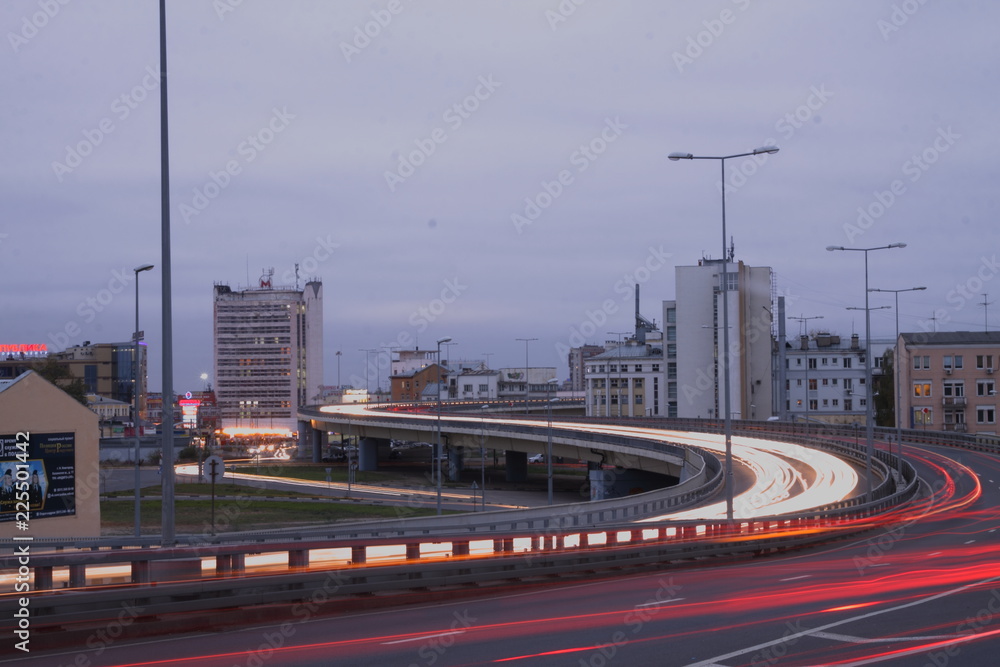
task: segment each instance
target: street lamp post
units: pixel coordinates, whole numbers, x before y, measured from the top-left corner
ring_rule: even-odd
[[[806,324],[809,320],[818,319],[823,319],[823,316],[816,316],[806,317],[801,316],[797,317],[790,317],[788,319],[799,320],[802,327],[800,335],[806,334],[807,338],[805,352],[806,363],[805,376],[806,383],[805,394],[805,414],[806,428],[807,434],[809,429],[809,361],[808,338],[808,333],[806,328]]]
[[[524,378],[525,382],[525,398],[524,402],[525,408],[525,414],[528,414],[528,404],[530,388],[528,375],[529,371],[528,358],[528,342],[539,340],[536,338],[517,338],[516,341],[523,341],[525,344],[525,374]]]
[[[551,389],[558,384],[558,378],[553,378],[548,381],[547,386],[547,397],[548,431],[546,455],[547,473],[548,506],[553,504],[553,476],[552,453],[552,403],[558,398],[551,398]]]
[[[441,374],[440,351],[441,345],[451,341],[451,337],[444,337],[437,340],[437,430],[437,437],[435,459],[435,466],[437,478],[437,513],[439,516],[442,512],[441,498],[442,490],[442,475],[441,458],[442,454],[441,431]]]
[[[135,328],[133,338],[133,426],[135,439],[134,452],[134,483],[135,487],[134,506],[134,537],[140,537],[141,531],[140,491],[141,486],[140,479],[140,458],[141,454],[140,437],[139,365],[139,291],[138,287],[139,279],[139,273],[153,269],[155,265],[145,264],[134,268],[135,278]]]
[[[671,153],[667,158],[673,161],[684,159],[689,160],[700,159],[719,160],[721,169],[722,239],[722,270],[720,274],[720,287],[723,298],[723,346],[724,402],[725,461],[725,478],[727,518],[729,522],[733,522],[733,478],[732,455],[732,431],[730,397],[730,367],[728,295],[729,288],[727,272],[726,243],[727,239],[725,201],[725,162],[729,159],[766,154],[776,154],[779,150],[778,146],[768,145],[749,152],[724,156],[695,156],[690,153]]]
[[[480,443],[481,465],[481,506],[483,511],[485,511],[485,412],[490,406],[485,404],[481,406],[481,439]]]
[[[925,286],[891,290],[887,289],[871,288],[869,292],[884,292],[893,293],[895,298],[895,340],[894,345],[897,349],[896,359],[894,366],[895,403],[894,407],[898,456],[898,472],[902,474],[901,414],[900,410],[901,398],[901,388],[899,380],[902,367],[901,363],[902,356],[899,349],[899,293],[903,292],[927,290]]]
[[[618,372],[618,378],[616,390],[616,400],[618,407],[618,416],[623,417],[621,390],[622,378],[622,342],[621,335],[627,335],[631,332],[606,332],[610,335],[614,335],[618,336],[617,344],[618,358],[617,368]],[[610,387],[609,389],[609,417],[610,415]]]
[[[870,496],[873,489],[871,462],[874,448],[873,439],[872,388],[871,334],[870,329],[868,254],[871,251],[883,249],[902,248],[906,247],[906,243],[894,243],[889,245],[869,248],[849,248],[841,246],[827,246],[826,251],[855,251],[864,253],[865,263],[865,309],[866,331],[866,352],[865,356],[866,362],[865,370],[866,386],[866,472],[868,500],[872,500]]]

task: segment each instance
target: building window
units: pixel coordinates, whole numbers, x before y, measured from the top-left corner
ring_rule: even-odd
[[[637,405],[641,405],[643,401],[642,399],[642,395],[640,394],[635,394],[634,399],[634,403]]]
[[[916,408],[914,414],[914,421],[915,425],[928,425],[933,423],[933,412],[931,408]]]
[[[821,364],[824,366],[828,365],[828,358],[824,357],[821,360]]]
[[[943,368],[950,371],[953,367],[953,356],[949,355],[943,356]]]
[[[954,367],[957,369],[963,369],[963,355],[955,355],[954,360]]]
[[[853,403],[852,399],[845,399],[844,402],[844,410],[849,412],[854,410],[853,409]]]
[[[813,378],[808,379],[808,387],[809,391],[816,391],[817,389],[817,379]]]
[[[826,378],[822,378],[822,386],[828,386],[828,379]]]
[[[636,364],[634,367],[634,372],[638,373],[642,372],[642,367],[640,364]]]
[[[818,403],[817,399],[810,399],[809,402],[809,410],[814,411],[818,410]]]
[[[977,396],[995,396],[995,385],[993,380],[977,380]]]
[[[976,368],[981,370],[984,369],[993,369],[993,355],[976,355]]]
[[[977,423],[982,424],[991,424],[995,423],[995,408],[991,406],[979,406],[977,409]]]
[[[828,399],[822,399],[822,403],[823,407],[828,407]]]
[[[832,406],[834,407],[838,407],[839,405],[839,399],[832,399]]]
[[[949,382],[944,382],[943,387],[943,396],[948,397],[961,397],[965,396],[964,391],[964,382],[960,381],[953,381]]]
[[[852,360],[849,358],[844,358],[843,363],[843,367],[846,369],[852,368]]]
[[[610,365],[609,368],[609,372],[613,373],[617,372],[617,365]]]
[[[927,383],[915,382],[913,385],[913,397],[927,397],[931,396],[931,384]]]
[[[671,323],[672,324],[676,322],[676,308],[668,308],[666,311],[666,319],[667,323]]]
[[[668,326],[666,331],[667,341],[670,342],[676,342],[676,327],[672,326]]]
[[[463,387],[463,392],[467,393],[471,393],[472,391],[472,384],[464,384]]]

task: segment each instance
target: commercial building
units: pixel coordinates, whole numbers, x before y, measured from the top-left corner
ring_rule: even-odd
[[[0,380],[0,501],[0,537],[96,537],[100,535],[100,492],[98,415],[33,371],[28,371],[11,380]],[[17,529],[17,513],[14,492],[17,482],[26,482],[29,492],[29,519],[25,529]]]
[[[963,432],[974,434],[997,434],[997,369],[1000,362],[1000,332],[958,332],[900,333],[893,362],[896,368],[895,379],[899,383],[900,411],[903,427],[942,431]]]
[[[542,400],[554,397],[557,388],[552,381],[556,378],[556,367],[519,367],[517,368],[502,368],[498,370],[496,399],[503,401],[518,402]]]
[[[588,416],[608,417],[625,416],[634,417],[663,415],[664,355],[664,343],[663,336],[654,323],[642,316],[639,310],[639,285],[635,286],[635,331],[628,339],[606,342],[603,352],[588,357],[584,362],[586,377],[586,412]]]
[[[230,433],[290,433],[296,430],[298,409],[320,393],[323,384],[322,309],[322,282],[310,280],[303,289],[271,286],[271,269],[262,275],[258,287],[235,291],[225,284],[214,285],[213,337],[215,386],[221,428]]]
[[[571,348],[567,355],[567,359],[569,374],[569,385],[568,390],[576,392],[581,392],[587,389],[585,361],[590,358],[605,352],[607,348],[597,345],[584,345],[579,347]]]

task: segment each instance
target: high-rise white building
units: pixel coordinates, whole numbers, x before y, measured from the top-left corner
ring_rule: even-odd
[[[728,290],[730,413],[733,419],[764,419],[772,415],[771,357],[772,353],[772,270],[768,267],[749,267],[742,262],[702,259],[697,266],[676,266],[676,301],[664,301],[664,335],[668,415],[686,418],[723,418],[725,405],[723,288]]]
[[[214,291],[214,353],[215,383],[221,426],[224,430],[249,429],[259,432],[295,432],[299,407],[315,402],[323,386],[322,309],[322,282],[310,281],[301,290],[296,287],[271,287],[272,270],[262,276],[258,287],[235,291],[225,284],[216,284]]]

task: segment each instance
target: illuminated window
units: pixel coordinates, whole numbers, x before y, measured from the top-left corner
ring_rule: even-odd
[[[927,397],[931,396],[931,383],[923,383],[915,382],[913,385],[913,397]]]

